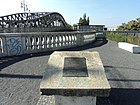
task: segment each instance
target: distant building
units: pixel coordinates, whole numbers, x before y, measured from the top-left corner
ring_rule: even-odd
[[[105,29],[105,25],[76,25],[78,26],[74,27],[75,30],[80,31],[103,31]]]
[[[109,27],[108,26],[107,31],[116,31],[117,27]]]

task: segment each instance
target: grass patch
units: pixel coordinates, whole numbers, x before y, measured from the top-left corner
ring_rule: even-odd
[[[109,32],[107,32],[106,37],[107,39],[118,42],[125,42],[133,44],[138,45],[140,46],[140,36],[138,35],[133,36],[135,35],[123,35],[119,33]]]

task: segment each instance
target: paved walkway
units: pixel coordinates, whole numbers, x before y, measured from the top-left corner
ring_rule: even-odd
[[[138,54],[133,54],[131,53],[118,48],[116,42],[108,41],[97,41],[95,43],[81,47],[68,49],[66,50],[74,51],[72,50],[81,51],[86,50],[93,51],[97,51],[99,52],[104,65],[106,74],[110,84],[112,88],[109,98],[108,98],[112,104],[113,105],[139,105],[140,103],[139,96],[140,98],[140,64],[139,66],[140,59],[140,55]],[[1,58],[0,59],[0,105],[36,105],[39,99],[40,95],[39,88],[41,79],[43,74],[46,67],[47,62],[49,58],[50,53],[46,53],[34,54],[15,57]],[[102,101],[102,98],[97,99]]]

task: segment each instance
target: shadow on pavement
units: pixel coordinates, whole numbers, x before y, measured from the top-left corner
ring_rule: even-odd
[[[140,105],[140,89],[131,89],[127,88],[129,89],[125,88],[115,88],[111,89],[111,90],[109,98],[111,103],[111,105]]]
[[[92,43],[81,46],[79,46],[75,47],[62,50],[60,51],[78,51],[85,50],[93,48],[96,48],[104,45],[108,43],[108,40],[104,40],[106,39],[102,40],[98,40],[93,42]]]
[[[0,74],[0,78],[15,78],[28,79],[42,79],[43,76],[41,75],[28,75],[14,74]]]
[[[136,71],[140,71],[140,69],[125,67],[118,66],[120,67],[112,66],[106,66],[106,65],[104,66],[106,74],[110,74],[111,76],[108,77],[108,81],[115,84],[115,85],[119,87],[112,87],[110,93],[109,97],[98,97],[97,100],[98,104],[96,105],[140,105],[140,88],[138,88],[138,86],[137,87],[136,89],[135,86],[132,85],[132,81],[133,83],[134,81],[135,85],[138,85],[140,84],[140,79],[138,78],[130,79],[130,77],[127,77],[127,78],[120,74],[117,69],[126,70],[127,70],[127,69],[135,72]]]
[[[116,68],[121,69],[127,70],[125,69],[130,69],[134,71],[140,71],[140,69],[133,68],[127,67],[125,67],[121,66],[123,67],[119,66],[107,66],[105,65],[104,67],[106,72],[109,72],[111,68],[112,69]]]
[[[52,54],[54,51],[47,51],[49,52],[44,52],[29,54],[16,56],[6,57],[1,57],[0,60],[0,71],[4,68],[15,63],[29,58],[34,57],[43,56]],[[96,41],[92,43],[82,46],[80,46],[72,48],[65,49],[61,50],[56,50],[59,51],[77,51],[84,50],[96,47],[99,47],[107,43],[109,41],[105,40],[100,40],[102,41]]]
[[[39,56],[48,55],[52,54],[54,52],[43,52],[39,53],[30,54],[15,56],[5,57],[1,57],[0,60],[0,71],[4,68],[17,62],[30,58]]]
[[[112,88],[110,92],[110,93],[109,97],[97,97],[97,105],[140,105],[140,89],[136,89],[122,88]]]

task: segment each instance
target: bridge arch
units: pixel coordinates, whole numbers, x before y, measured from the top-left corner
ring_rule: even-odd
[[[64,18],[60,13],[54,12],[35,12],[33,13],[18,13],[4,16],[0,17],[0,31],[3,32],[32,32],[41,31],[45,32],[48,31],[55,31],[70,30],[68,27],[66,22]]]

